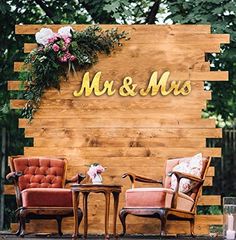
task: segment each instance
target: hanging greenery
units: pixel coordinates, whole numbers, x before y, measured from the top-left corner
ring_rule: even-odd
[[[76,31],[70,26],[63,27],[58,30],[58,33],[54,33],[50,28],[42,28],[35,36],[38,47],[31,51],[24,61],[24,67],[20,77],[24,79],[24,85],[26,86],[25,97],[28,100],[23,110],[22,116],[32,120],[34,112],[39,108],[41,98],[45,90],[45,89],[52,88],[60,89],[60,82],[62,79],[66,79],[67,73],[71,71],[86,69],[90,67],[98,61],[98,53],[103,53],[109,55],[116,45],[121,47],[120,39],[127,39],[127,33],[125,32],[118,33],[118,29],[114,29],[103,31],[99,26],[95,25],[89,27],[83,31]]]

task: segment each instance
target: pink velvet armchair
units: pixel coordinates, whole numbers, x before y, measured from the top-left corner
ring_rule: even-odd
[[[79,183],[84,177],[79,174],[74,177],[70,180],[66,180],[67,160],[63,158],[37,157],[32,157],[19,156],[10,158],[10,164],[11,172],[5,177],[8,179],[13,181],[15,189],[17,205],[17,209],[16,212],[19,219],[19,228],[16,234],[23,237],[25,233],[25,225],[26,219],[56,219],[58,224],[58,231],[59,235],[62,235],[61,224],[64,217],[73,216],[72,193],[70,189],[64,188],[65,184],[75,182]],[[78,208],[79,216],[79,224],[81,221],[83,216],[81,210]]]
[[[126,216],[130,214],[141,217],[159,218],[161,222],[161,235],[166,235],[166,224],[167,220],[185,220],[190,222],[190,231],[193,236],[194,232],[194,223],[198,199],[201,193],[201,189],[205,179],[207,171],[210,165],[210,157],[203,158],[201,158],[201,169],[199,172],[199,176],[175,170],[182,165],[188,165],[191,158],[183,158],[168,160],[167,159],[163,180],[155,180],[129,173],[125,173],[122,177],[129,177],[132,184],[132,188],[127,190],[125,196],[125,206],[121,210],[119,215],[123,228],[123,236],[126,232]],[[135,182],[158,183],[162,185],[162,187],[148,188],[135,188]],[[191,183],[183,193],[181,188],[186,187],[186,182]],[[176,181],[174,188],[173,185],[174,179]]]

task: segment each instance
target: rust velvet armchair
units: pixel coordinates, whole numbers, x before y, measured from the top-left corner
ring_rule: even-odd
[[[129,177],[132,184],[132,188],[127,190],[125,196],[125,206],[121,210],[119,215],[123,228],[123,236],[126,232],[126,218],[128,214],[130,214],[141,217],[160,218],[161,226],[161,235],[166,235],[166,222],[169,220],[175,220],[190,221],[190,229],[191,235],[194,235],[194,223],[195,219],[197,202],[201,193],[201,189],[205,179],[207,171],[210,165],[211,157],[201,157],[201,168],[198,176],[187,173],[186,168],[185,167],[185,172],[178,171],[174,169],[182,169],[178,166],[188,166],[192,158],[183,158],[167,160],[164,172],[163,180],[157,180],[135,175],[132,173],[125,173],[122,177]],[[138,188],[134,187],[136,182],[153,183],[162,185],[162,187],[144,188],[145,187]],[[193,169],[193,173],[196,172],[196,165]]]
[[[10,158],[10,164],[11,172],[5,177],[9,180],[12,180],[14,184],[16,197],[17,207],[16,213],[19,220],[19,228],[16,234],[23,237],[25,233],[25,224],[26,220],[35,219],[56,219],[58,226],[58,234],[62,236],[61,224],[64,217],[73,216],[72,193],[70,189],[64,188],[67,183],[80,182],[83,180],[84,176],[80,174],[76,175],[71,180],[66,180],[67,160],[63,158],[39,157],[33,157],[18,156]],[[82,211],[78,208],[79,224],[81,221],[83,216]]]

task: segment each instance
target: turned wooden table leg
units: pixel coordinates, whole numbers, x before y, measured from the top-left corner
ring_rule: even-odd
[[[109,239],[109,217],[110,201],[110,194],[111,193],[107,192],[105,194],[105,206],[106,204],[105,209],[105,239]]]
[[[114,204],[114,209],[113,224],[113,234],[115,238],[117,237],[116,234],[116,226],[117,216],[118,210],[119,196],[119,192],[113,192]]]
[[[78,213],[79,197],[79,192],[74,191],[72,192],[73,200],[73,205],[74,221],[74,232],[73,237],[75,240],[78,236]]]
[[[87,206],[88,202],[88,198],[89,192],[84,192],[83,195],[83,205],[84,221],[84,236],[85,240],[87,238],[88,226],[88,204]]]

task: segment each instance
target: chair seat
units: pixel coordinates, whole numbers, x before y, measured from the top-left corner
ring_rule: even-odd
[[[171,203],[174,191],[172,189],[166,188],[134,188],[126,191],[126,208],[171,208]],[[180,210],[189,211],[190,211],[194,203],[193,199],[187,195],[183,193],[179,193],[179,196],[177,201],[177,205],[176,209]]]
[[[23,207],[72,207],[72,193],[70,189],[56,188],[28,188],[30,189],[26,189],[21,192],[22,196],[22,201]]]

